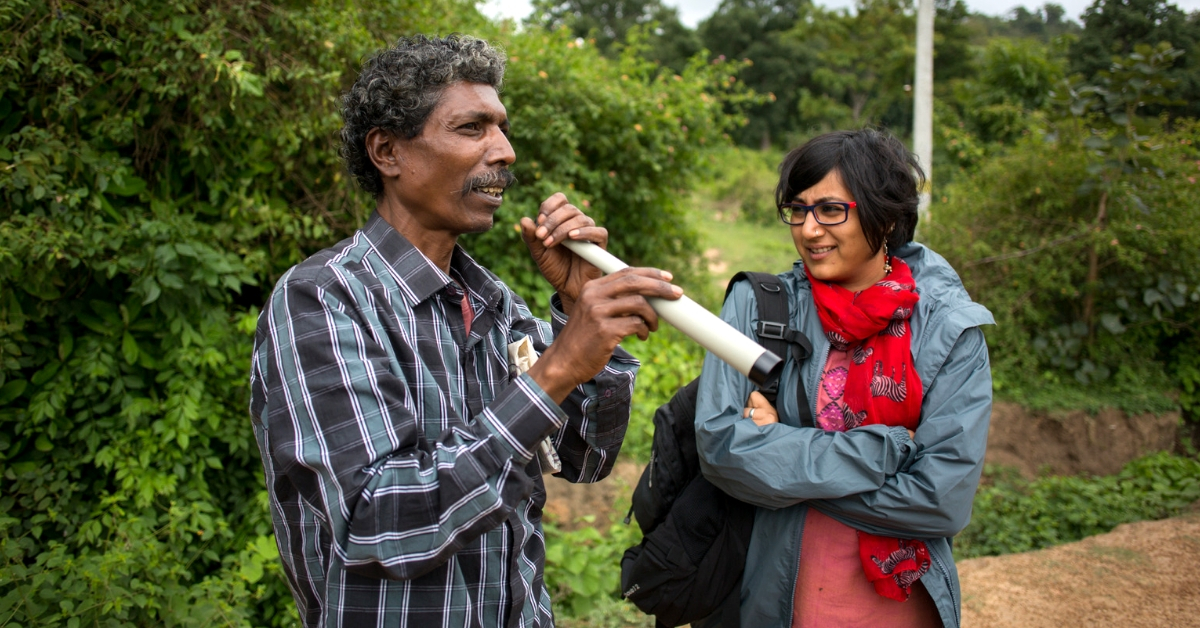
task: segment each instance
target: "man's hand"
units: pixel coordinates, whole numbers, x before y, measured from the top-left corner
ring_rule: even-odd
[[[754,423],[760,427],[779,422],[777,411],[769,402],[764,395],[757,391],[752,391],[743,410],[743,417],[752,419]]]
[[[541,204],[535,221],[527,217],[521,218],[520,224],[523,237],[541,273],[559,294],[565,313],[570,315],[585,283],[601,276],[601,271],[558,244],[568,239],[593,242],[602,248],[606,248],[608,236],[607,230],[596,226],[594,221],[569,202],[563,193],[556,193]]]
[[[658,317],[644,297],[655,297],[673,300],[682,296],[682,289],[669,283],[671,273],[651,268],[626,268],[613,274],[589,281],[582,285],[567,324],[528,373],[551,398],[560,404],[576,386],[595,377],[608,362],[614,350],[625,337],[635,335],[644,340],[658,328]],[[563,252],[574,255],[564,248]]]

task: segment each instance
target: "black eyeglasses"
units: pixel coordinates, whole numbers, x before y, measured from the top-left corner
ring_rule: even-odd
[[[791,225],[803,225],[807,215],[811,211],[819,224],[827,226],[841,224],[847,221],[849,208],[856,207],[856,202],[825,202],[812,205],[807,205],[800,203],[784,203],[779,206],[778,213],[781,220],[785,223]]]

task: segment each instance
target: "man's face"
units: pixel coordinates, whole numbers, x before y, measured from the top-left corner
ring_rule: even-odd
[[[485,84],[459,82],[446,87],[439,103],[427,120],[420,134],[412,139],[398,141],[397,155],[401,160],[401,172],[398,183],[385,192],[403,207],[414,225],[429,232],[445,233],[456,237],[461,234],[487,231],[492,226],[494,213],[503,202],[503,190],[515,181],[507,169],[515,160],[515,153],[507,138],[508,126],[506,111],[493,87]]]

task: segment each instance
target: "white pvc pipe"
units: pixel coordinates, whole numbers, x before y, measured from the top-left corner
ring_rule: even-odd
[[[659,316],[760,386],[765,386],[778,376],[783,364],[781,358],[746,336],[686,296],[675,300],[647,297],[649,303]],[[584,241],[565,240],[562,244],[606,274],[610,274],[627,267],[625,263],[593,243]]]

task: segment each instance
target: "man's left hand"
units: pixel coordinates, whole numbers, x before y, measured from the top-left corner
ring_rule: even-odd
[[[563,193],[555,193],[540,205],[536,221],[527,217],[522,217],[520,223],[522,235],[541,273],[559,294],[565,313],[570,314],[584,284],[601,276],[601,271],[566,248],[557,246],[567,239],[593,242],[602,248],[606,248],[608,234],[606,229],[596,226],[593,220],[568,201]]]

